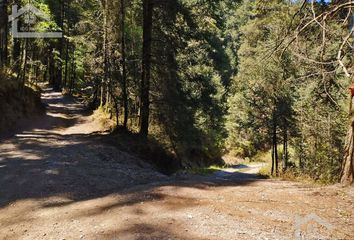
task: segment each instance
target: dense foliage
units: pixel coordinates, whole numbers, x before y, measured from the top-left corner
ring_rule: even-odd
[[[346,9],[336,15],[332,15],[317,24],[313,17],[330,11],[335,7],[330,4],[322,3],[297,3],[289,3],[285,1],[270,1],[266,3],[259,1],[244,1],[242,8],[251,9],[243,14],[244,19],[237,30],[241,39],[238,54],[239,59],[238,72],[235,78],[233,93],[229,100],[229,119],[227,128],[229,132],[229,145],[236,153],[245,156],[251,156],[260,150],[268,150],[272,144],[272,155],[274,164],[278,165],[278,159],[282,159],[283,171],[289,166],[297,166],[301,173],[308,173],[311,177],[329,181],[337,180],[340,174],[347,123],[347,95],[350,79],[345,76],[345,72],[337,59],[339,50],[342,43],[339,39],[344,39],[350,34],[348,30],[350,10]],[[346,47],[342,51],[341,61],[345,62],[345,66],[350,66],[352,49],[349,42],[345,42]],[[272,172],[277,171],[277,167],[273,165]],[[317,25],[325,26],[326,31]],[[313,25],[305,26],[312,21]]]

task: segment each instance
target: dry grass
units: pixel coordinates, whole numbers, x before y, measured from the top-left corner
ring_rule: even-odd
[[[271,163],[268,163],[260,169],[259,174],[259,175],[263,177],[282,180],[287,181],[297,182],[309,185],[315,185],[317,186],[334,184],[330,182],[318,181],[317,181],[312,178],[308,175],[300,172],[299,170],[295,168],[291,168],[284,172],[284,171],[280,170],[279,175],[275,176],[271,174]]]
[[[101,129],[113,130],[114,129],[116,125],[116,121],[110,116],[110,112],[109,114],[104,107],[101,107],[94,111],[94,112],[92,116],[93,120],[99,124]]]
[[[18,85],[15,78],[12,75],[9,69],[7,68],[0,68],[0,92],[3,91],[5,91],[9,89],[13,89],[18,87]]]

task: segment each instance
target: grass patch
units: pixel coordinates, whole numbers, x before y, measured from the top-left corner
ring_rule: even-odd
[[[290,168],[286,171],[284,172],[280,170],[279,175],[280,176],[275,176],[271,175],[271,163],[269,163],[262,167],[259,172],[258,175],[265,178],[277,179],[280,180],[297,182],[306,184],[312,186],[319,186],[331,184],[332,183],[321,181],[317,181],[310,177],[310,176],[300,172],[300,170],[296,168]]]
[[[101,107],[94,111],[92,118],[93,116],[94,121],[98,123],[100,127],[100,129],[105,130],[113,130],[116,125],[116,124],[115,120],[111,117],[109,112],[103,107]]]
[[[198,175],[207,176],[205,175],[210,175],[218,171],[220,171],[224,169],[226,167],[223,167],[214,165],[212,166],[201,168],[197,168],[187,169],[188,173]]]
[[[258,152],[255,156],[249,159],[249,162],[262,162],[260,163],[270,162],[271,160],[271,150],[267,151],[262,151]]]
[[[258,174],[260,176],[266,178],[272,178],[271,171],[271,163],[267,163],[269,164],[264,165],[260,170]]]

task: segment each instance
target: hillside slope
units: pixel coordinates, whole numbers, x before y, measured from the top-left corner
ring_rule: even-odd
[[[0,133],[3,134],[12,130],[18,123],[24,119],[38,115],[43,114],[45,110],[44,106],[41,102],[40,93],[36,92],[30,88],[25,87],[22,92],[15,86],[7,85],[3,85],[0,89],[0,113]]]

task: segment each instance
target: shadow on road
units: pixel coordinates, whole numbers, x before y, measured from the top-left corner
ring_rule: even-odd
[[[21,200],[30,200],[39,201],[42,209],[66,207],[84,201],[93,200],[113,195],[118,195],[124,198],[82,213],[86,216],[93,217],[114,208],[139,204],[143,202],[164,201],[166,195],[154,191],[165,186],[173,187],[176,192],[183,188],[193,188],[208,191],[218,187],[229,186],[246,186],[263,179],[253,174],[220,172],[211,176],[168,177],[158,172],[154,167],[138,158],[104,142],[106,137],[96,133],[86,134],[61,134],[60,130],[80,124],[83,116],[87,116],[91,113],[86,111],[81,104],[70,98],[46,91],[43,98],[48,107],[46,115],[24,122],[21,128],[13,135],[3,140],[0,146],[0,211]],[[120,236],[125,232],[138,231],[144,233],[159,231],[157,238],[169,235],[174,236],[173,229],[159,230],[148,224],[141,224],[120,230]],[[177,197],[171,201],[171,205],[165,204],[171,208],[185,208],[200,204],[197,198],[185,198]],[[25,215],[20,219],[8,219],[7,223],[0,223],[4,226],[11,226],[20,222],[30,221]],[[143,214],[143,210],[136,208],[136,215]],[[193,236],[185,235],[185,239],[198,239]],[[63,200],[51,201],[51,197],[58,197]],[[115,236],[116,232],[106,233],[106,236]]]

